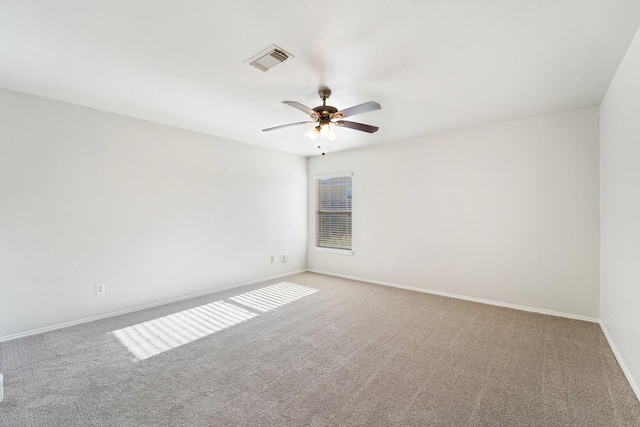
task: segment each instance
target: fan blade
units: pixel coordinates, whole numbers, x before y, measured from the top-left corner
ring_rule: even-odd
[[[339,126],[353,129],[370,133],[374,133],[380,128],[378,127],[369,125],[355,122],[348,121],[344,121],[341,120],[334,123]]]
[[[305,122],[300,122],[287,124],[268,128],[261,130],[264,132],[266,132],[280,129],[295,126],[307,124],[314,124],[317,122],[309,121],[303,121]]]
[[[294,101],[283,101],[281,102],[285,104],[295,108],[306,113],[311,116],[314,116],[318,114],[315,111],[308,107],[298,102]]]
[[[331,116],[336,116],[340,115],[342,119],[343,118],[371,111],[380,110],[381,106],[376,102],[372,101],[358,105],[336,112]]]

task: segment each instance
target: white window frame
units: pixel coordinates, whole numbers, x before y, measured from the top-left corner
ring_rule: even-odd
[[[351,189],[353,190],[353,172],[344,172],[342,173],[319,175],[315,177],[315,248],[317,251],[342,255],[353,255],[354,251],[353,252],[354,242],[352,233],[351,240],[351,249],[347,249],[331,248],[318,246],[318,225],[319,204],[318,181],[322,179],[349,177],[351,178]],[[353,203],[351,206],[351,210],[352,230],[353,228]]]

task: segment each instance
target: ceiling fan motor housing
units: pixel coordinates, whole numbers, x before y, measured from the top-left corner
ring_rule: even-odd
[[[338,112],[338,109],[332,106],[324,105],[323,106],[319,106],[312,109],[318,114],[318,115],[320,119],[329,119],[333,117],[333,114]]]

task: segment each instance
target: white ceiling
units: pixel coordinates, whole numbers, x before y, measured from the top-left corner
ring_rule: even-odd
[[[260,129],[308,119],[305,114],[279,102],[288,99],[313,107],[321,103],[316,90],[325,85],[334,91],[328,103],[341,109],[372,100],[381,103],[383,109],[348,119],[381,127],[375,135],[339,128],[340,137],[329,149],[335,151],[403,139],[410,137],[598,104],[640,23],[640,0],[352,0],[316,2],[300,0],[247,1],[145,0],[0,0],[0,87],[33,94],[302,155],[318,155],[317,146],[304,136],[305,126],[264,133]],[[244,62],[273,43],[292,53],[295,57],[263,73]]]

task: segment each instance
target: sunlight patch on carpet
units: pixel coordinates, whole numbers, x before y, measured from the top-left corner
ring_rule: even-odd
[[[222,300],[214,302],[113,331],[112,334],[140,361],[156,355],[212,334],[316,293],[319,290],[287,282],[281,282]]]
[[[232,301],[254,309],[260,312],[266,312],[310,295],[318,291],[315,289],[284,282],[278,284],[262,288],[229,298]]]

